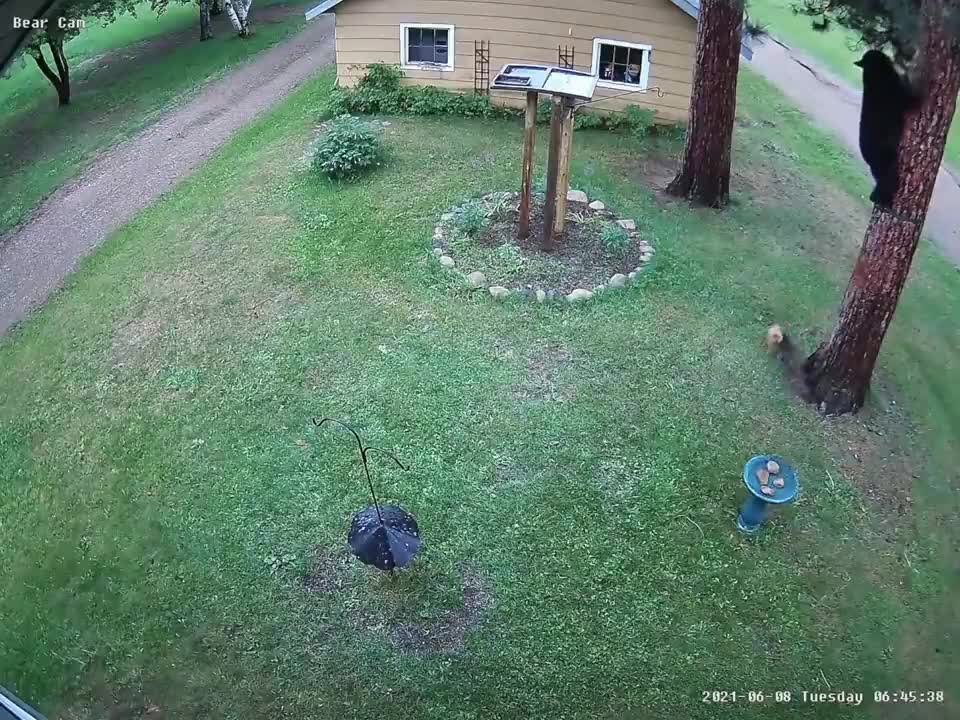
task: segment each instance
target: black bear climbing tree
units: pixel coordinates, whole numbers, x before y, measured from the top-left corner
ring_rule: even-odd
[[[805,374],[814,399],[825,413],[855,412],[863,405],[884,336],[893,316],[916,250],[937,177],[960,86],[960,0],[918,0],[915,11],[922,22],[916,24],[916,37],[905,37],[890,17],[874,16],[874,27],[885,26],[894,47],[915,47],[921,98],[918,108],[908,112],[897,155],[898,182],[891,209],[875,205],[861,250],[848,284],[832,335],[806,362]],[[832,3],[834,13],[841,4]],[[843,6],[857,4],[852,0]]]

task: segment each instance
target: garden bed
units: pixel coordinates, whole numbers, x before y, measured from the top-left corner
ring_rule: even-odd
[[[534,194],[529,236],[519,238],[519,193],[493,193],[465,204],[443,215],[434,232],[434,253],[448,270],[460,269],[471,288],[487,288],[494,298],[503,299],[515,293],[539,301],[565,297],[571,301],[588,299],[598,292],[627,287],[653,258],[654,248],[640,236],[634,220],[621,218],[607,209],[601,201],[590,202],[585,193],[573,190],[568,197],[568,219],[565,231],[553,252],[545,252],[541,246],[544,224],[544,196]]]

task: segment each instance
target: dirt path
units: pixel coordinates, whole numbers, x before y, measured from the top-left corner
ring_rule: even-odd
[[[321,16],[310,22],[304,30],[201,91],[200,95],[130,140],[105,153],[81,178],[55,192],[29,221],[0,242],[0,335],[26,316],[55,290],[83,257],[112,232],[198,166],[234,132],[291,91],[298,84],[334,59],[334,36],[331,16]]]
[[[755,44],[753,61],[750,66],[778,88],[817,123],[837,136],[860,158],[859,139],[860,92],[851,88],[841,79],[830,73],[802,54],[770,38],[764,42]],[[956,263],[960,265],[960,185],[954,175],[941,168],[923,232],[937,244],[944,254]],[[864,163],[864,171],[869,172]]]

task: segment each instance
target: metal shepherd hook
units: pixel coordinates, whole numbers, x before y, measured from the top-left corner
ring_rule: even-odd
[[[370,447],[364,447],[363,443],[359,435],[353,428],[339,420],[332,418],[324,418],[320,420],[313,418],[313,422],[318,428],[328,421],[336,423],[350,432],[356,438],[369,488],[376,510],[378,519],[382,526],[384,523],[380,505],[374,489],[368,466],[367,453],[372,450],[386,455],[392,459],[402,470],[406,471],[407,469],[393,454],[380,448]]]

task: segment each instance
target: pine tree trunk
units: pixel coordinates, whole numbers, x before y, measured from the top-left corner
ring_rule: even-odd
[[[211,0],[199,0],[200,16],[200,40],[205,41],[213,37],[210,25]]]
[[[931,198],[960,89],[960,46],[945,34],[938,4],[928,0],[924,4],[927,31],[924,45],[926,88],[922,105],[908,116],[898,155],[899,183],[891,211],[875,205],[865,236],[861,252],[847,287],[832,336],[805,362],[806,377],[814,399],[822,411],[831,414],[855,412],[863,405],[882,342],[892,319],[915,253]]]
[[[667,188],[667,193],[710,207],[721,208],[728,202],[731,166],[731,148],[736,106],[736,93],[744,9],[742,0],[701,0],[693,88],[681,170]]]

